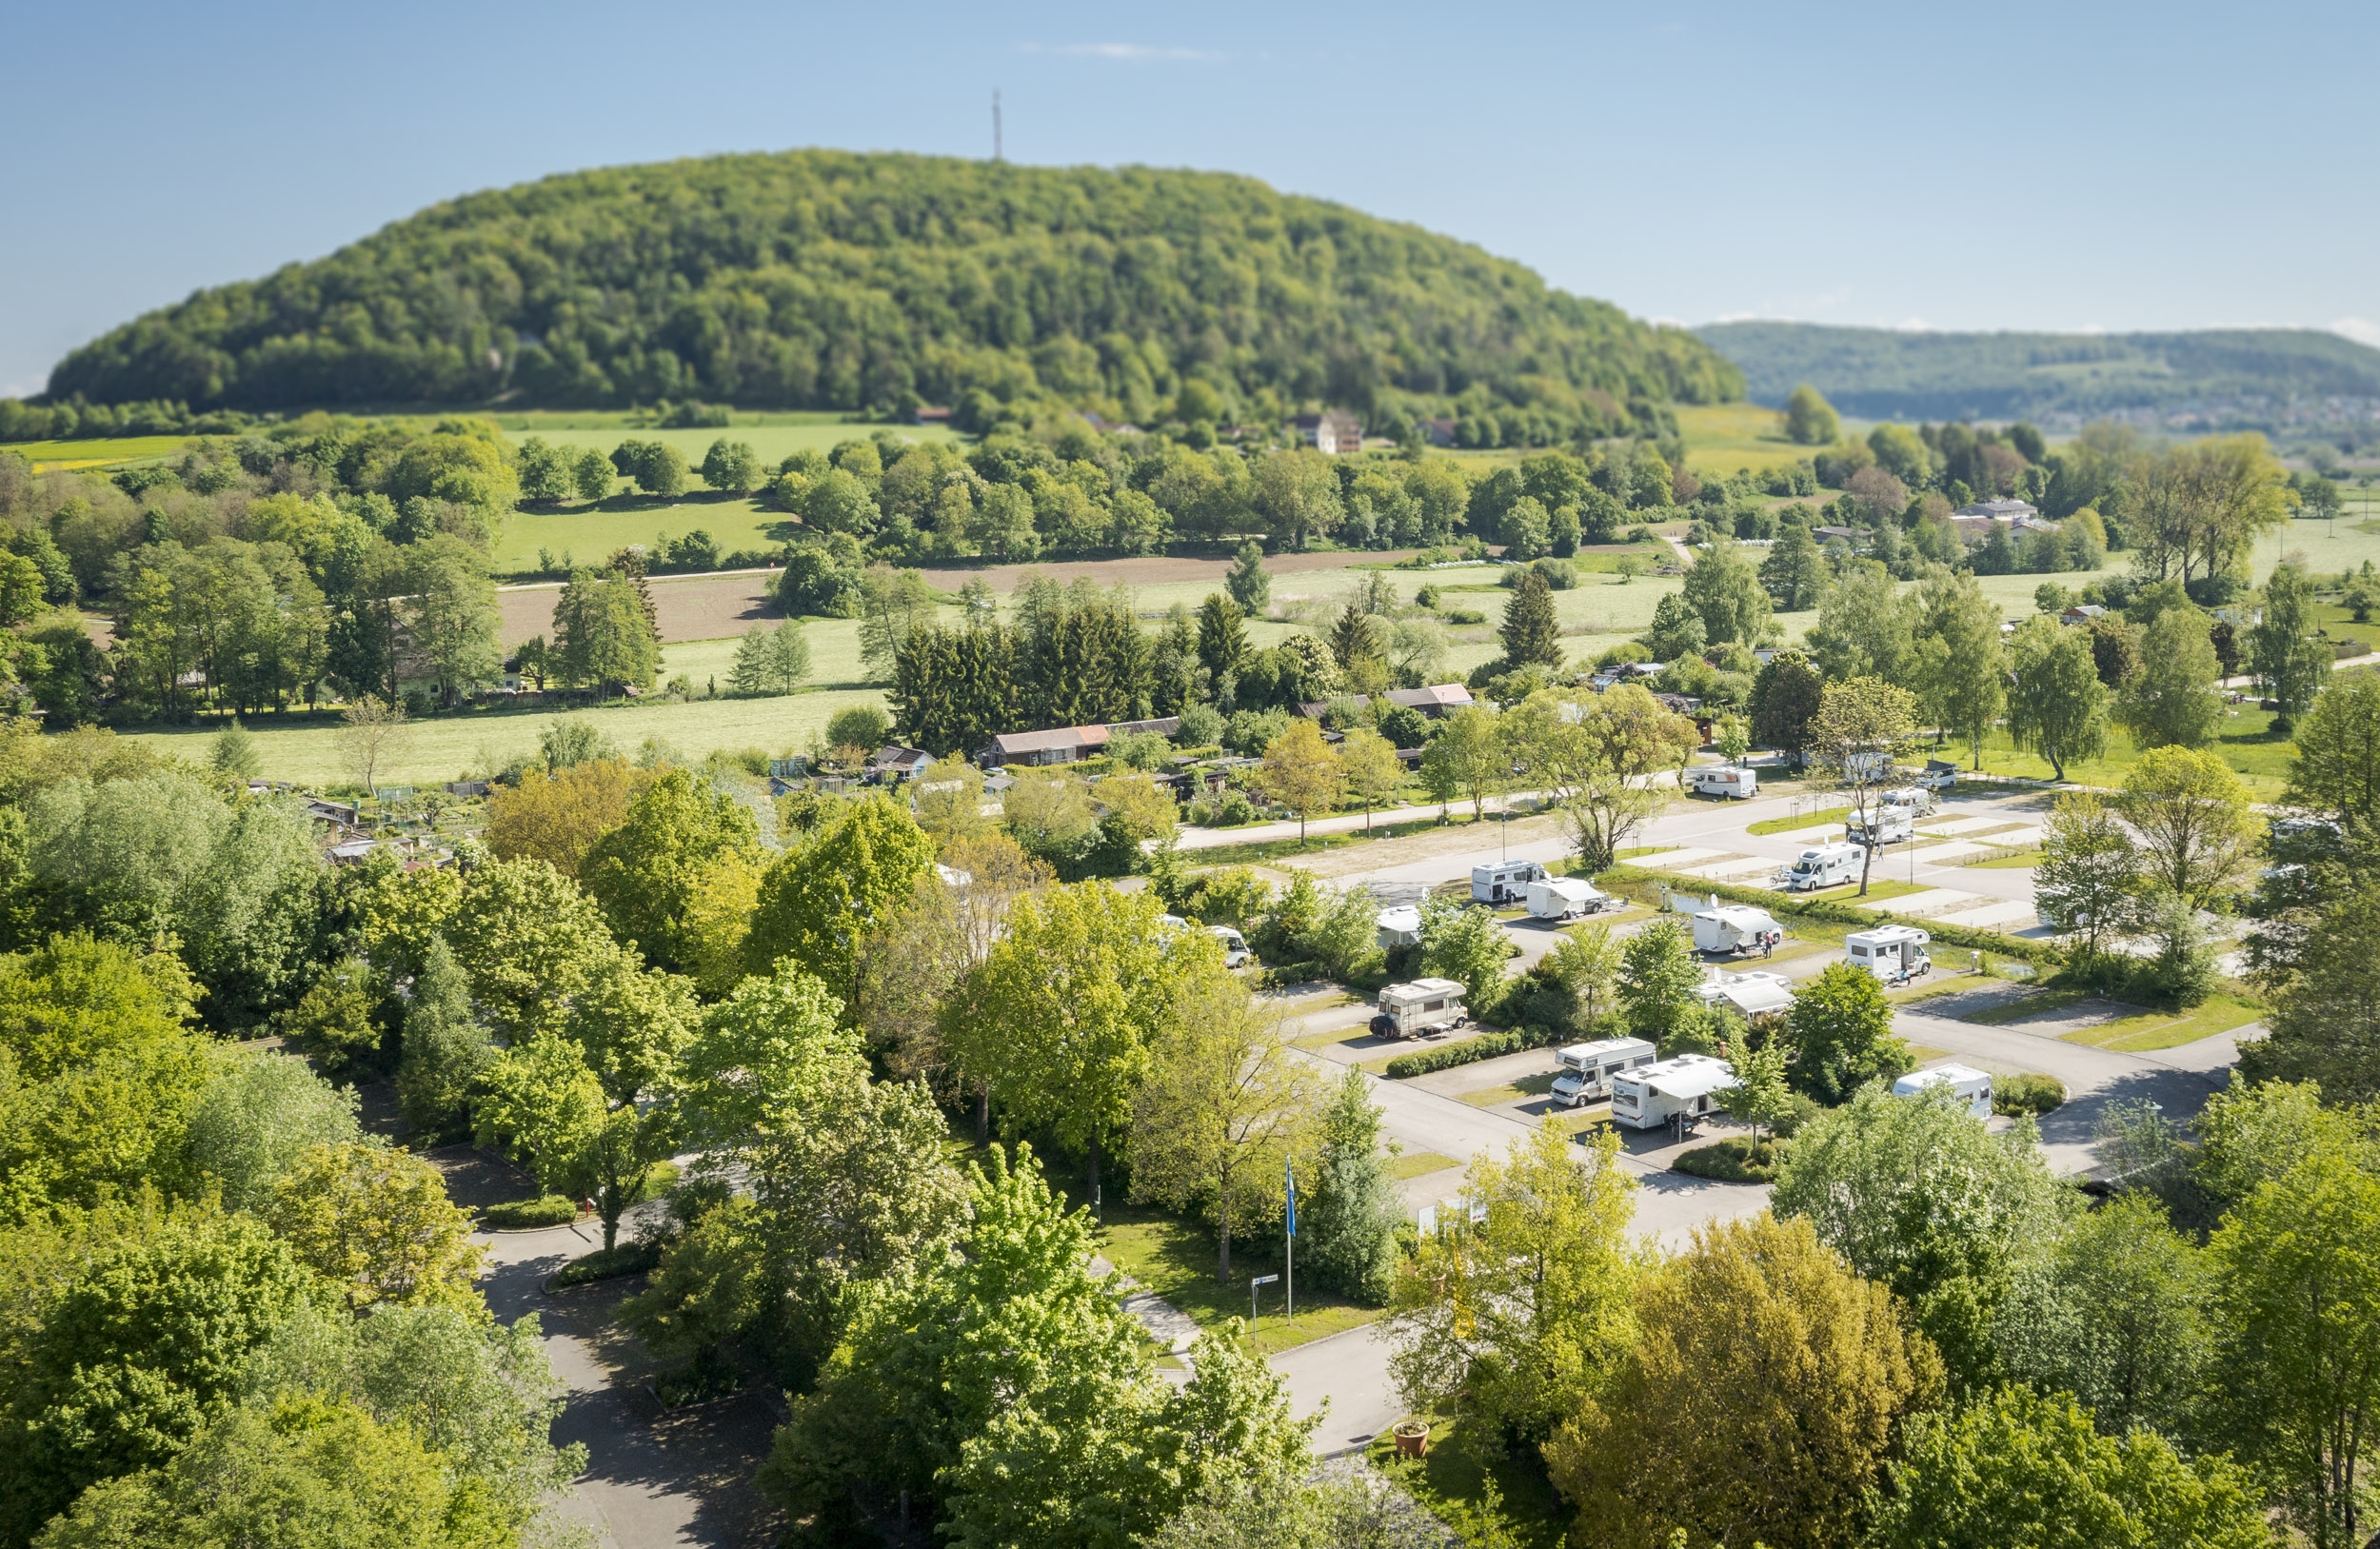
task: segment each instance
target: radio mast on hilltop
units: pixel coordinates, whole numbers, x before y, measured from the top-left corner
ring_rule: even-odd
[[[992,105],[992,118],[994,132],[994,161],[998,162],[1002,159],[1001,97],[999,89],[994,89]]]

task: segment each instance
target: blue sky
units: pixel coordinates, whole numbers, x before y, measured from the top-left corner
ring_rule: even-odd
[[[1187,6],[449,5],[382,8],[247,4],[48,6],[11,0],[0,13],[11,66],[0,110],[10,150],[0,161],[0,392],[35,391],[64,350],[145,308],[332,248],[441,197],[591,165],[811,145],[976,155],[989,151],[991,91],[1003,92],[1007,154],[1020,162],[1170,165],[1227,169],[1461,236],[1642,315],[1690,322],[1746,315],[1933,328],[2139,328],[2264,323],[2334,327],[2380,343],[2380,276],[2370,180],[2380,118],[2365,70],[2380,36],[2380,7],[2101,5]]]

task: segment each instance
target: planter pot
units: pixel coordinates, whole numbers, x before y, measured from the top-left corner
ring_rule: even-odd
[[[1424,1421],[1409,1420],[1397,1424],[1391,1431],[1399,1456],[1418,1459],[1426,1456],[1429,1440],[1429,1425]]]

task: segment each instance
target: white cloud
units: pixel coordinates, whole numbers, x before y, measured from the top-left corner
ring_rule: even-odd
[[[1219,62],[1226,57],[1220,51],[1180,47],[1115,42],[1051,45],[1029,43],[1021,46],[1021,51],[1126,62]]]
[[[2380,325],[2359,317],[2350,316],[2336,320],[2329,325],[2330,330],[2360,344],[2380,348]]]

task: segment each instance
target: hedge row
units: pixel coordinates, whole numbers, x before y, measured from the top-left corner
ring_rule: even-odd
[[[526,1200],[503,1202],[488,1207],[483,1212],[486,1225],[493,1230],[518,1230],[566,1224],[579,1219],[579,1205],[573,1199],[560,1195],[545,1195]]]
[[[1780,916],[1790,915],[1859,928],[1911,922],[1911,918],[1832,900],[1798,899],[1789,894],[1694,878],[1690,890],[1675,886],[1679,880],[1658,871],[1621,864],[1603,875],[1608,882],[1672,885],[1674,891],[1687,891],[1761,906]],[[1935,943],[1986,951],[2045,966],[2058,966],[2066,961],[2067,953],[2053,943],[2016,937],[1998,931],[1922,920],[1917,922]]]
[[[1383,1067],[1388,1078],[1400,1080],[1517,1052],[1530,1045],[1519,1031],[1500,1031],[1484,1034],[1463,1043],[1440,1046],[1396,1057]]]

